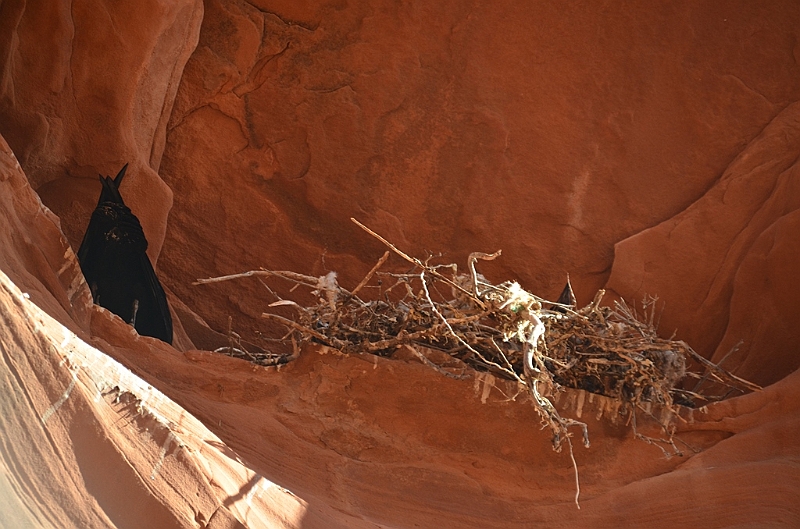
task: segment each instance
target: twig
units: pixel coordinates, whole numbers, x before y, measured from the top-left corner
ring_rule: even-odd
[[[268,276],[273,275],[271,272],[260,270],[252,270],[247,272],[236,274],[229,275],[210,278],[198,279],[191,284],[197,285],[213,283],[227,281],[235,279],[255,276],[260,275]]]
[[[686,349],[692,358],[710,369],[716,374],[720,374],[725,378],[731,379],[751,391],[759,391],[764,389],[755,384],[734,375],[733,374],[722,369],[712,362],[706,359],[697,353],[684,342],[680,342]]]
[[[503,252],[499,250],[492,254],[488,254],[481,252],[473,252],[468,257],[468,264],[471,274],[473,286],[473,293],[475,297],[480,298],[480,293],[478,287],[478,275],[475,269],[475,263],[477,259],[488,260],[494,260]]]
[[[471,298],[475,302],[479,304],[481,308],[485,309],[484,303],[463,287],[454,282],[434,269],[428,266],[418,259],[410,256],[400,250],[387,240],[358,221],[354,217],[350,220],[368,233],[380,241],[402,258],[424,270],[426,270],[432,275],[448,284],[452,287],[457,289]]]
[[[377,271],[387,260],[389,256],[389,251],[386,251],[383,255],[357,286],[353,290],[351,293],[352,295],[356,295],[369,281]]]
[[[293,328],[303,333],[308,334],[316,338],[323,343],[330,346],[341,349],[345,346],[345,343],[335,338],[331,338],[311,329],[279,315],[268,313],[262,313],[262,317],[274,319],[291,328]]]
[[[472,377],[465,369],[461,374],[457,374],[446,371],[445,369],[437,365],[420,352],[419,352],[415,346],[409,345],[408,347],[416,357],[420,359],[424,364],[432,368],[441,374],[449,378],[460,380],[466,379]]]
[[[572,443],[571,442],[571,438],[567,437],[569,452],[574,471],[576,489],[575,500],[574,500],[576,505],[579,510],[581,509],[579,502],[580,490],[579,477],[577,464],[574,456]]]
[[[505,372],[505,368],[484,358],[482,354],[475,349],[462,338],[459,334],[455,332],[450,324],[447,320],[436,307],[431,298],[428,290],[424,275],[424,269],[420,274],[420,278],[422,282],[423,291],[427,300],[431,305],[432,310],[437,314],[453,337],[454,337],[471,352],[479,357],[483,362],[500,370]]]
[[[743,340],[739,340],[730,350],[716,365],[717,369],[719,369],[723,362],[733,354],[743,344]],[[692,391],[697,392],[702,384],[707,380],[711,372],[707,369],[706,373],[703,376],[698,382]]]

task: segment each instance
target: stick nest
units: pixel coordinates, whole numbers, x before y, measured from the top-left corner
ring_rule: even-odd
[[[673,440],[675,419],[680,417],[680,407],[698,407],[736,392],[752,391],[760,388],[735,376],[697,354],[686,342],[658,337],[656,299],[650,298],[642,302],[641,313],[621,300],[608,307],[601,304],[604,293],[601,289],[590,304],[577,308],[569,279],[560,298],[552,303],[525,290],[515,281],[493,284],[475,270],[476,261],[496,259],[500,254],[473,253],[469,256],[466,273],[460,272],[455,264],[437,265],[409,256],[376,233],[353,219],[359,226],[413,266],[407,273],[380,272],[389,255],[388,251],[351,292],[339,285],[334,271],[318,278],[285,271],[262,270],[197,281],[207,283],[249,276],[279,277],[310,289],[318,301],[305,307],[292,300],[279,299],[269,307],[290,306],[297,310],[295,320],[264,312],[263,317],[279,321],[289,329],[283,340],[321,343],[346,353],[370,353],[387,357],[405,345],[424,363],[451,378],[469,378],[477,370],[517,382],[519,389],[530,395],[545,428],[551,430],[554,450],[560,451],[565,440],[571,445],[569,428],[579,428],[585,446],[589,446],[587,424],[561,415],[553,404],[555,396],[566,388],[581,389],[617,401],[621,415],[627,415],[638,438],[659,445],[666,454],[681,454]],[[637,412],[657,421],[662,434],[659,438],[643,436],[636,428]],[[424,351],[438,350],[457,360],[458,367],[434,363]],[[699,387],[706,381],[713,382],[718,394],[703,394]],[[278,363],[273,359],[260,361],[250,354],[250,360],[267,365]],[[689,365],[702,367],[704,374],[692,372]],[[662,410],[656,418],[654,407]],[[697,381],[686,390],[692,378]]]

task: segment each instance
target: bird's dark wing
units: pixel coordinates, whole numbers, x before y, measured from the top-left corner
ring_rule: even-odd
[[[140,335],[156,337],[167,343],[172,343],[173,335],[173,323],[165,293],[157,277],[150,261],[146,253],[141,253],[139,260],[139,269],[136,277],[135,288],[141,288],[138,293],[139,304],[134,326]]]

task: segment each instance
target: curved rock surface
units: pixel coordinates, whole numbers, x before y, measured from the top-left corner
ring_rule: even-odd
[[[800,14],[793,2],[645,5],[479,3],[475,2],[403,3],[375,0],[150,2],[136,7],[105,1],[90,5],[75,0],[58,4],[0,3],[0,134],[0,217],[0,370],[3,374],[0,457],[1,520],[34,527],[498,527],[697,526],[799,526],[800,393],[797,259],[800,135]],[[442,260],[464,264],[469,252],[503,250],[502,258],[481,267],[492,280],[519,279],[531,291],[555,298],[568,271],[582,304],[601,286],[631,301],[654,294],[667,304],[660,325],[735,372],[767,386],[763,391],[725,401],[687,418],[679,436],[698,451],[669,459],[610,420],[607,401],[570,391],[557,403],[564,413],[588,420],[592,447],[575,447],[582,488],[579,511],[569,454],[554,454],[530,403],[490,376],[451,381],[419,364],[310,348],[282,370],[265,369],[200,349],[225,345],[228,323],[254,342],[265,329],[259,316],[270,300],[255,280],[192,287],[194,279],[264,267],[319,275],[336,269],[343,285],[356,284],[384,249],[348,221],[353,215],[411,254],[446,252]],[[121,192],[141,220],[178,321],[175,349],[132,332],[121,320],[93,305],[74,256],[99,191],[96,173],[113,174],[128,160],[132,167]]]
[[[196,44],[203,11],[200,0],[150,0],[133,5],[107,1],[92,3],[73,1],[37,4],[20,1],[2,2],[0,17],[0,132],[11,146],[35,189],[61,218],[72,245],[79,241],[99,192],[98,173],[115,175],[126,162],[136,177],[126,179],[123,189],[127,204],[139,214],[150,245],[149,252],[153,261],[159,256],[173,194],[156,172],[164,149],[166,126],[184,66]]]
[[[797,345],[800,341],[800,327],[794,324],[800,302],[800,284],[795,270],[799,250],[796,228],[800,210],[800,104],[795,102],[776,116],[727,168],[719,181],[701,198],[684,211],[655,227],[616,244],[614,266],[608,286],[616,292],[635,299],[647,293],[670,292],[670,301],[682,309],[665,311],[662,323],[667,329],[680,328],[682,336],[700,352],[718,362],[725,358],[728,366],[741,376],[762,384],[768,384],[795,370],[800,364]]]

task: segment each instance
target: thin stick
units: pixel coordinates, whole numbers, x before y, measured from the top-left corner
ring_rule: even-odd
[[[450,373],[440,366],[434,363],[419,351],[417,349],[413,344],[407,346],[416,357],[429,367],[437,371],[441,374],[447,377],[458,380],[462,380],[472,377],[465,368],[461,374]]]
[[[576,505],[579,510],[581,509],[579,502],[580,490],[579,478],[578,469],[576,461],[574,457],[573,448],[570,437],[567,437],[567,441],[568,443],[570,456],[572,463],[574,472],[576,489],[575,502]]]
[[[261,275],[268,276],[273,275],[271,272],[259,270],[252,270],[247,272],[242,273],[223,276],[215,277],[211,278],[199,279],[192,283],[194,285],[206,284],[231,280],[240,278],[256,276]]]
[[[481,252],[472,252],[468,258],[468,265],[470,269],[473,283],[473,292],[476,297],[480,297],[480,293],[478,289],[478,282],[477,273],[475,269],[475,262],[477,259],[488,260],[494,260],[503,252],[499,250],[492,254],[488,254]]]
[[[416,340],[434,335],[449,323],[461,323],[470,321],[477,318],[478,315],[470,317],[446,321],[443,323],[433,324],[422,330],[409,333],[401,333],[393,338],[372,342],[366,342],[362,345],[370,351],[379,351],[405,344],[410,344]],[[513,375],[513,371],[507,374]]]
[[[331,337],[327,337],[322,334],[293,321],[278,315],[269,313],[262,313],[262,317],[274,319],[279,321],[289,327],[310,335],[326,344],[339,349],[343,348],[346,344],[335,338]]]
[[[488,365],[492,366],[504,372],[507,370],[498,364],[485,359],[482,354],[472,347],[455,332],[448,321],[436,307],[430,296],[424,276],[424,270],[420,275],[425,296],[431,305],[432,310],[436,313],[453,336],[471,352],[478,356],[480,359]]]
[[[727,378],[732,379],[752,391],[759,391],[763,389],[760,386],[738,377],[718,367],[717,365],[698,354],[693,349],[683,342],[679,342],[685,346],[691,357],[715,372],[720,372]]]
[[[318,288],[320,278],[289,271],[275,271],[260,269],[262,270],[252,270],[247,272],[210,278],[199,279],[192,283],[194,285],[208,284],[255,276],[273,276],[282,278],[295,283],[295,286],[289,291],[293,291],[299,285],[303,285],[314,289]],[[352,295],[346,289],[339,287],[342,294],[347,295]]]
[[[506,356],[501,349],[494,340],[494,338],[490,338],[491,343],[495,348],[506,365],[508,369],[507,372],[511,374],[518,383],[525,385],[525,383],[513,369],[513,367]]]
[[[369,281],[377,271],[387,260],[390,252],[386,251],[383,255],[357,286],[353,290],[350,295],[354,295],[362,289]]]
[[[420,260],[410,256],[400,250],[390,242],[355,219],[351,217],[351,221],[368,233],[380,241],[402,258],[424,270],[428,271],[431,275],[457,289],[471,298],[484,310],[486,307],[482,300],[478,299],[473,293],[454,282],[431,267],[427,265]]]
[[[721,368],[722,363],[736,351],[737,351],[743,343],[741,339],[732,349],[716,364],[717,368]],[[693,389],[693,392],[697,392],[702,384],[707,380],[711,372],[707,370],[705,374],[699,381]]]

